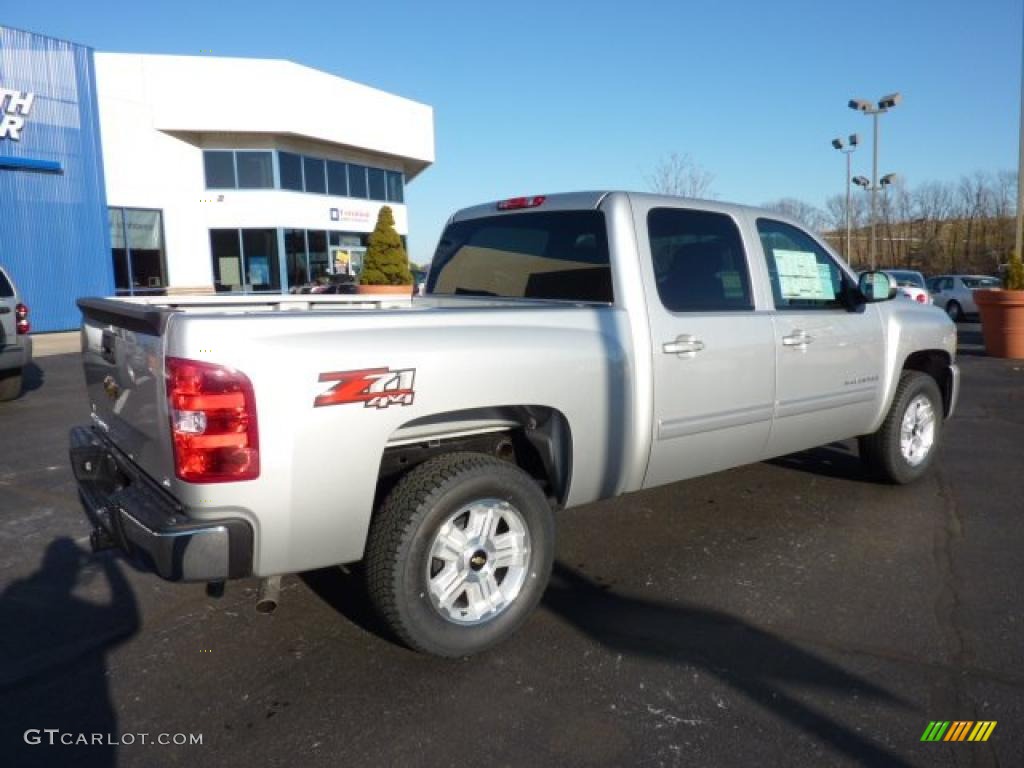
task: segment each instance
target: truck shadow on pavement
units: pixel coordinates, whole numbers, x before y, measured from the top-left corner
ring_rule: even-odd
[[[23,394],[32,391],[42,388],[45,381],[45,375],[43,369],[38,366],[35,362],[31,362],[23,368],[22,377],[22,388]]]
[[[79,548],[70,538],[62,537],[49,543],[39,568],[27,578],[11,583],[0,595],[0,705],[3,716],[0,728],[0,750],[4,764],[14,766],[116,766],[117,716],[108,688],[106,655],[137,633],[140,623],[137,601],[117,562],[110,554],[92,555]],[[104,578],[109,596],[106,605],[73,595],[76,588],[100,577]],[[65,739],[101,734],[102,744],[61,743]],[[60,734],[47,733],[45,729],[56,729]]]
[[[844,443],[832,443],[827,445],[771,459],[765,462],[769,465],[803,472],[820,476],[873,484],[877,484],[862,462],[855,448]]]
[[[728,614],[692,605],[651,601],[616,594],[574,569],[556,561],[551,583],[542,602],[549,610],[609,650],[630,656],[700,668],[816,740],[863,764],[902,766],[910,764],[849,728],[816,711],[792,692],[796,688],[813,688],[832,696],[858,696],[868,701],[913,709],[913,704],[782,639]]]

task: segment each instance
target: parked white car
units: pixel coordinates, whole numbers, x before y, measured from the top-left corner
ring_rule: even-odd
[[[890,269],[884,271],[894,279],[901,295],[918,303],[927,305],[932,303],[932,297],[927,287],[923,274],[917,271],[911,270]]]
[[[981,275],[942,275],[930,279],[929,283],[932,291],[934,304],[944,309],[950,318],[956,322],[968,314],[977,314],[978,310],[971,291],[979,289],[997,289],[1001,287],[1000,280],[996,277]]]
[[[28,307],[23,303],[14,283],[0,266],[0,401],[11,400],[19,396],[22,389],[22,371],[31,360],[32,350]]]

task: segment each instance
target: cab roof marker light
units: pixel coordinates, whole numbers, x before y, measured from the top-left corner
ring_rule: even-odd
[[[514,210],[537,207],[543,204],[547,196],[540,195],[536,196],[510,198],[497,203],[497,210]]]

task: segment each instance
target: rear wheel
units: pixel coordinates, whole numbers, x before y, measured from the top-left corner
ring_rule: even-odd
[[[22,369],[18,368],[10,371],[0,371],[0,401],[5,401],[12,400],[18,397],[22,390]]]
[[[963,317],[963,313],[961,305],[957,301],[953,300],[946,304],[946,313],[953,322],[959,322]]]
[[[505,639],[523,623],[540,599],[550,574],[554,549],[554,519],[547,501],[536,481],[516,466],[481,453],[454,453],[426,461],[400,480],[373,518],[367,547],[366,566],[369,594],[378,612],[398,637],[414,649],[441,656],[464,656],[477,653]]]
[[[913,482],[926,473],[934,459],[943,428],[943,402],[938,386],[932,376],[916,371],[903,371],[890,410],[878,431],[859,439],[860,456],[874,475],[887,482],[902,484]]]

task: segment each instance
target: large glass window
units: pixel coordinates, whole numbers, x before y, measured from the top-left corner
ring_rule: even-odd
[[[350,197],[357,198],[368,198],[367,171],[367,167],[354,164],[348,164],[349,191]]]
[[[404,202],[404,188],[403,173],[392,171],[387,171],[387,200],[394,202]]]
[[[305,230],[297,229],[286,229],[284,233],[284,241],[286,265],[286,279],[290,289],[297,289],[309,282],[308,263],[305,239]]]
[[[325,231],[309,230],[307,234],[308,253],[309,259],[310,281],[315,282],[328,274],[328,258],[327,237]]]
[[[212,189],[222,188],[227,189],[232,189],[236,187],[234,159],[234,153],[230,151],[203,151],[206,187]]]
[[[252,188],[274,188],[272,153],[268,151],[240,151],[236,153],[237,175],[238,187],[243,189]]]
[[[771,282],[776,310],[843,309],[844,278],[843,273],[826,251],[811,236],[794,226],[775,220],[762,218],[757,220],[757,227],[762,244]]]
[[[166,264],[163,239],[162,212],[158,210],[108,208],[116,293],[120,295],[161,294],[166,290]]]
[[[277,229],[242,229],[242,249],[246,270],[247,283],[251,291],[270,291],[279,292],[281,287],[278,254]]]
[[[215,229],[210,231],[212,261],[216,291],[280,292],[280,273],[277,244],[277,229]]]
[[[322,194],[326,192],[325,169],[325,160],[308,157],[303,157],[303,161],[305,181],[305,192]]]
[[[449,225],[443,233],[431,266],[427,293],[600,302],[613,302],[612,283],[604,215],[599,211],[564,211],[529,213],[471,219]]]
[[[648,231],[656,284],[662,304],[671,312],[753,310],[747,263],[739,231],[731,217],[718,213],[676,208],[655,208],[648,213]]]
[[[387,188],[386,173],[384,170],[376,168],[368,168],[369,192],[370,199],[374,200],[383,201],[387,201]]]
[[[327,171],[328,193],[335,196],[348,196],[348,184],[347,179],[346,164],[341,162],[328,160],[327,163]]]
[[[278,152],[280,180],[280,187],[284,189],[298,191],[303,191],[302,166],[302,158],[298,155],[286,152]]]

